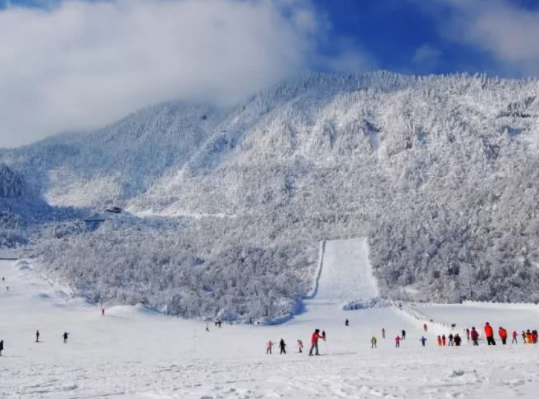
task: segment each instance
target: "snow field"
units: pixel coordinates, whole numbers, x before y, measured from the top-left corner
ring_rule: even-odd
[[[99,308],[69,297],[38,276],[34,269],[9,261],[0,261],[0,276],[5,276],[11,291],[0,288],[0,339],[5,340],[6,348],[0,360],[0,398],[49,398],[54,399],[113,398],[117,399],[214,398],[489,398],[535,397],[539,385],[537,345],[521,345],[438,348],[433,335],[429,334],[426,348],[421,347],[419,339],[423,333],[420,327],[403,312],[395,308],[379,308],[342,312],[338,302],[350,295],[366,298],[375,294],[368,280],[368,258],[360,251],[361,241],[328,242],[319,281],[319,297],[306,301],[306,311],[288,323],[274,327],[225,325],[219,329],[210,324],[210,332],[205,331],[206,323],[163,316],[142,307],[117,306],[106,309],[106,315],[102,318]],[[472,317],[482,324],[483,314],[480,308],[474,315],[458,306],[448,306],[441,315],[439,306],[421,307],[422,313],[446,317],[460,324]],[[328,341],[320,343],[321,357],[311,357],[297,353],[296,340],[302,339],[308,352],[310,335],[315,328],[327,331]],[[265,355],[265,344],[269,339],[277,343],[282,337],[288,345],[288,355]],[[536,314],[533,308],[516,314],[522,323],[532,321]],[[407,330],[407,338],[398,350],[394,348],[394,338],[403,329]],[[496,309],[501,320],[514,314],[512,309],[500,305]],[[378,339],[378,349],[370,349],[370,339],[374,334]],[[70,332],[69,342],[64,346],[61,335],[65,331]],[[34,343],[36,328],[41,330],[41,344]],[[387,331],[387,338],[382,340],[380,331],[383,326]],[[337,253],[346,247],[350,248],[340,258]],[[355,281],[361,289],[356,291],[350,281]],[[339,291],[339,277],[346,293]],[[344,319],[350,319],[350,326],[345,328]],[[360,266],[356,259],[367,259]]]

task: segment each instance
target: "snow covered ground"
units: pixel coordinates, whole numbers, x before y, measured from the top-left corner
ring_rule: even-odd
[[[278,326],[224,326],[220,329],[210,326],[210,332],[205,331],[205,323],[163,316],[141,307],[110,307],[103,318],[98,308],[68,296],[60,287],[52,287],[24,262],[0,261],[0,274],[10,288],[0,287],[0,337],[5,343],[5,350],[0,360],[0,398],[112,398],[116,399],[219,398],[492,398],[535,397],[539,386],[539,347],[532,345],[487,346],[435,347],[434,336],[429,335],[426,349],[420,346],[421,326],[396,307],[343,312],[339,307],[341,299],[371,297],[377,293],[368,275],[370,268],[361,241],[327,242],[316,298],[306,301],[306,311],[288,323]],[[533,306],[522,306],[516,313],[513,307],[500,305],[422,306],[419,311],[458,323],[473,323],[478,327],[488,320],[492,323],[504,322],[505,328],[537,328],[537,310]],[[312,357],[297,353],[295,341],[302,338],[307,350],[310,335],[315,328],[326,330],[328,341],[321,344],[322,357]],[[282,337],[287,342],[289,355],[265,355],[265,345],[268,340],[278,342]],[[404,328],[409,334],[399,349],[395,349],[393,339]],[[370,339],[375,334],[379,340],[378,349],[370,349]],[[61,336],[65,330],[70,333],[69,342],[64,345]],[[352,282],[368,293],[353,292]],[[37,328],[41,333],[41,343],[34,343]],[[379,332],[383,326],[387,331],[387,339],[382,339]],[[342,296],[337,276],[347,294]],[[350,327],[343,326],[345,318],[350,319]]]

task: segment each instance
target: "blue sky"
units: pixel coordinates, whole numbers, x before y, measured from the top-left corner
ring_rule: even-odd
[[[409,74],[469,72],[515,78],[539,76],[539,0],[0,0],[0,93],[0,146],[20,145],[62,131],[98,128],[140,108],[164,101],[175,100],[206,102],[220,106],[229,106],[244,100],[254,93],[307,69],[341,73],[362,72],[383,69]]]

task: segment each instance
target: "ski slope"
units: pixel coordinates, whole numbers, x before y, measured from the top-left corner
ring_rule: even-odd
[[[0,398],[58,399],[111,398],[116,399],[217,398],[475,398],[505,399],[514,397],[533,398],[539,388],[538,363],[538,347],[531,345],[498,346],[494,348],[465,345],[460,348],[439,348],[434,345],[434,336],[428,335],[427,348],[421,348],[419,340],[423,332],[397,309],[386,308],[343,312],[336,302],[342,299],[338,291],[330,291],[328,282],[337,280],[329,267],[320,274],[319,294],[330,301],[308,301],[306,311],[288,323],[278,326],[223,326],[222,330],[210,326],[210,332],[205,331],[205,323],[163,316],[141,307],[120,306],[107,308],[105,317],[101,316],[100,309],[68,295],[66,288],[51,285],[25,262],[0,261],[0,276],[7,278],[0,288],[0,339],[5,341],[5,349],[0,360]],[[295,341],[302,338],[307,350],[309,338],[315,327],[327,331],[328,341],[321,344],[322,357],[311,357],[296,352]],[[265,355],[265,344],[269,339],[276,343],[282,338],[288,343],[289,355]],[[393,339],[402,329],[407,329],[408,337],[399,349],[393,348]],[[523,324],[537,321],[535,308],[519,314]],[[500,305],[496,308],[501,319],[512,316],[512,309]],[[447,310],[444,315],[458,322],[460,310],[456,307]],[[374,350],[369,347],[372,334],[379,338],[379,348]],[[474,315],[478,325],[484,321],[480,309]],[[65,331],[70,333],[69,341],[64,346],[61,335]],[[41,331],[41,343],[34,343],[36,328]],[[384,326],[387,331],[387,339],[381,339],[379,331]],[[344,317],[350,318],[350,327],[344,327]]]
[[[355,239],[327,241],[324,246],[321,272],[318,283],[318,289],[315,298],[319,302],[341,303],[345,301],[363,299],[365,300],[374,298],[378,296],[378,290],[376,282],[373,276],[369,260],[368,244],[366,239],[360,238]]]

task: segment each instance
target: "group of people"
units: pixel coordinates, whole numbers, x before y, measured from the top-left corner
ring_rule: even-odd
[[[321,331],[317,328],[311,336],[311,347],[309,352],[309,356],[319,356],[319,346],[318,344],[320,339],[326,341],[326,331],[319,332]],[[287,346],[283,338],[279,343],[280,354],[286,354],[286,350]],[[266,345],[266,354],[272,354],[273,346],[277,344],[270,340]],[[303,353],[304,346],[302,340],[298,339],[297,341],[298,353]]]
[[[68,332],[64,332],[62,335],[63,340],[64,344],[66,344],[68,340],[69,334]],[[36,330],[35,337],[36,338],[35,342],[37,343],[41,342],[39,341],[41,334],[39,330]]]
[[[538,334],[537,330],[529,330],[523,331],[521,335],[523,343],[528,344],[537,344],[538,340]],[[494,330],[491,325],[487,322],[484,327],[485,337],[489,346],[496,345]],[[473,345],[478,346],[479,333],[477,331],[473,326],[471,330],[467,329],[466,330],[468,340],[472,339]],[[503,345],[507,344],[508,336],[509,338],[508,332],[505,328],[499,327],[498,331],[498,335]],[[518,333],[515,329],[512,333],[512,343],[514,344],[518,343]]]
[[[451,332],[446,338],[445,334],[441,336],[437,335],[437,342],[438,346],[460,346],[462,342],[462,339],[458,333],[457,332],[454,336]]]

